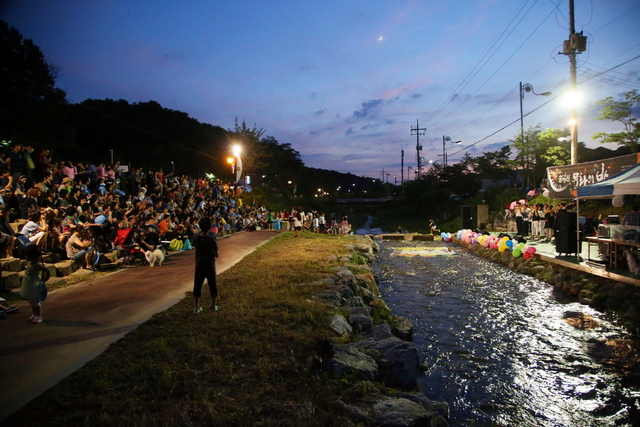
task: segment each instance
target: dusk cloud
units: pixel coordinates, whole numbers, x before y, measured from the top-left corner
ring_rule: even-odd
[[[354,111],[352,118],[362,118],[374,116],[379,110],[383,102],[383,99],[375,99],[377,100],[372,100],[362,103],[362,109],[360,110]]]

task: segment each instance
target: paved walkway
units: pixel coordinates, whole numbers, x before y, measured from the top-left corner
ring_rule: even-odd
[[[18,313],[9,315],[5,320],[0,320],[0,377],[4,386],[0,389],[0,421],[104,351],[110,344],[119,339],[155,314],[168,308],[182,299],[193,286],[194,251],[171,254],[160,267],[141,267],[123,270],[73,286],[52,292],[43,306],[44,323],[37,325],[27,324],[26,319],[32,314],[29,305],[23,305]],[[241,233],[219,240],[220,256],[217,260],[217,272],[221,273],[276,235],[280,231],[259,231]]]

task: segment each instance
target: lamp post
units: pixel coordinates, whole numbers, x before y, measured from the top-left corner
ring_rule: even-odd
[[[172,175],[175,175],[175,170],[174,163],[175,162],[171,161],[172,167]]]
[[[443,134],[443,166],[446,167],[448,162],[446,148],[446,142],[450,142],[456,144],[461,144],[461,141],[452,141],[450,136],[444,136]]]
[[[524,118],[523,109],[523,101],[525,92],[530,92],[538,96],[549,96],[552,94],[551,92],[535,93],[531,84],[527,83],[523,84],[521,81],[519,84],[520,115],[521,133],[521,140],[524,144],[524,133],[523,116]]]
[[[533,86],[529,83],[525,83],[519,82],[519,90],[520,112],[520,120],[521,128],[520,126],[521,136],[521,143],[524,144],[524,128],[523,119],[524,115],[523,112],[523,101],[525,92],[530,92],[538,96],[549,96],[553,93],[550,92],[536,93],[533,88]]]

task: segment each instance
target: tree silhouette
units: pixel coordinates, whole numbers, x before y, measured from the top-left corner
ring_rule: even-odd
[[[60,147],[70,146],[74,139],[73,129],[69,124],[66,117],[66,93],[54,86],[57,70],[52,66],[47,64],[41,50],[29,39],[25,39],[15,28],[11,27],[4,21],[0,21],[0,136],[4,139],[11,139],[38,147],[49,147],[53,145]]]

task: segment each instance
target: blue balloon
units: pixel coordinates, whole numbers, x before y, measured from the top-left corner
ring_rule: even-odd
[[[510,240],[509,239],[506,243],[506,246],[510,248],[514,247],[513,246],[513,242]]]

